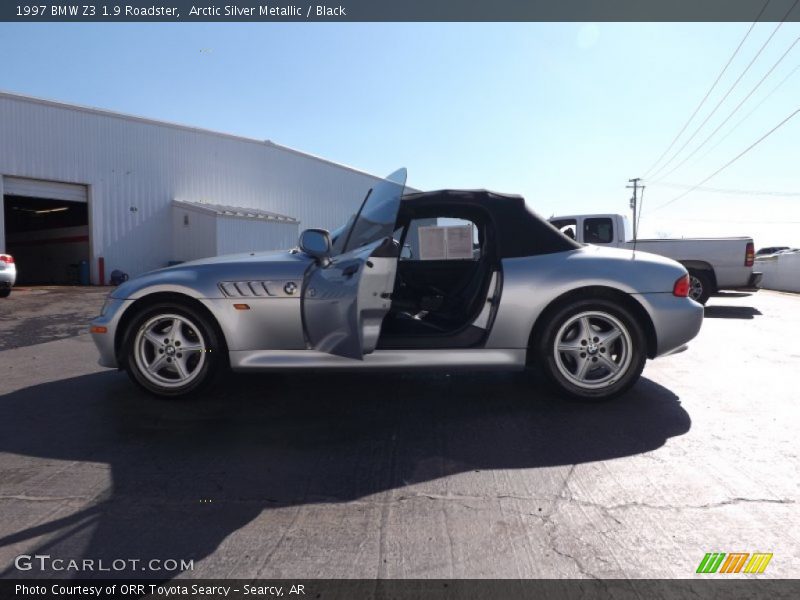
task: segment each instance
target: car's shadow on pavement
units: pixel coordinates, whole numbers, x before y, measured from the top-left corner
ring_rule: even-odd
[[[757,309],[750,306],[731,306],[714,305],[710,306],[705,306],[704,315],[707,318],[749,319],[752,319],[756,316],[760,316],[763,314]]]
[[[44,459],[85,463],[69,470],[49,465],[58,478],[76,477],[69,489],[90,497],[107,488],[90,506],[72,515],[24,528],[0,540],[0,548],[44,535],[35,552],[68,559],[92,558],[199,559],[210,555],[229,536],[269,509],[317,503],[347,502],[387,490],[474,470],[527,469],[584,463],[645,453],[690,430],[691,420],[672,391],[644,378],[623,398],[599,405],[568,403],[553,396],[530,374],[461,373],[428,375],[344,374],[228,377],[216,391],[189,402],[160,402],[141,393],[120,373],[106,372],[34,386],[0,397],[0,452]],[[17,494],[54,493],[55,478],[37,482],[34,466],[2,484],[6,495],[12,482]],[[77,576],[73,573],[18,572],[11,566],[0,577]],[[109,573],[80,573],[80,577],[153,576],[152,572],[121,571]],[[111,480],[86,475],[97,462],[109,465]]]

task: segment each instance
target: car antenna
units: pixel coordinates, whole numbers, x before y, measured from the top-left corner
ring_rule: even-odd
[[[633,217],[632,221],[633,227],[633,240],[632,259],[635,259],[635,254],[638,237],[638,226],[641,213],[641,208],[643,204],[644,191],[645,186],[639,184],[640,178],[628,179],[629,183],[634,183],[625,187],[633,190],[633,194],[630,200],[630,207],[633,212]],[[641,188],[642,193],[641,200],[638,199],[637,194]],[[637,209],[637,200],[638,202],[638,212]]]

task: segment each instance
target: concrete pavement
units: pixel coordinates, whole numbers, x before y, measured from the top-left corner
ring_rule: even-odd
[[[570,577],[690,578],[706,552],[772,552],[774,556],[762,578],[796,578],[800,572],[799,460],[797,439],[800,296],[764,291],[711,298],[701,335],[681,354],[649,362],[642,380],[624,397],[604,405],[571,404],[551,395],[533,374],[346,375],[231,376],[214,392],[192,402],[159,402],[137,391],[124,374],[99,368],[92,342],[73,322],[99,310],[103,294],[87,292],[76,301],[59,304],[63,338],[41,343],[48,333],[25,336],[25,318],[45,320],[50,303],[17,292],[0,308],[0,500],[0,574],[5,577],[65,576],[65,572],[14,569],[15,556],[39,553],[69,559],[193,560],[193,569],[167,573],[128,567],[112,575],[151,577],[487,578]],[[82,577],[109,577],[109,573],[87,572]]]

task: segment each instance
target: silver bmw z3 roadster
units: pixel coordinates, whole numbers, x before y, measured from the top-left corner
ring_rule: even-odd
[[[704,308],[689,298],[689,277],[683,265],[661,256],[575,243],[527,208],[522,197],[482,191],[441,191],[404,194],[406,171],[402,169],[370,188],[358,211],[338,230],[305,229],[296,248],[285,252],[220,256],[186,263],[144,274],[118,286],[90,327],[104,367],[124,368],[136,384],[156,395],[167,397],[190,395],[228,368],[235,371],[471,369],[519,370],[535,365],[563,396],[600,401],[623,393],[637,381],[647,359],[679,350],[700,331]]]

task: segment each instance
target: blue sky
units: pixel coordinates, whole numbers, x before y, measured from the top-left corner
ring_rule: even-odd
[[[521,194],[542,215],[588,212],[628,212],[627,179],[645,173],[688,118],[746,32],[750,24],[322,24],[183,24],[0,24],[0,89],[188,124],[273,141],[383,175],[402,165],[409,168],[409,183],[419,188],[480,187]],[[784,243],[800,246],[800,196],[750,195],[697,191],[661,210],[652,210],[683,190],[652,185],[646,190],[642,231],[643,235],[754,235],[757,245]],[[800,43],[704,149],[664,181],[679,184],[697,184],[800,106]],[[800,114],[734,165],[707,183],[708,188],[800,193]],[[689,151],[719,124],[800,34],[800,23],[783,25],[752,68],[685,152]],[[692,132],[733,82],[776,25],[758,24],[688,132]],[[764,99],[762,104],[723,141],[722,137]],[[787,76],[780,88],[766,97]]]

